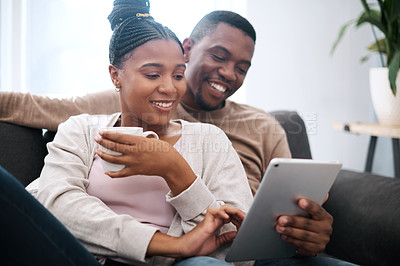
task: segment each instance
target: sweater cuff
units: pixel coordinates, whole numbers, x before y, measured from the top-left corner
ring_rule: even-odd
[[[166,201],[171,204],[185,221],[193,219],[201,214],[205,214],[205,212],[215,201],[214,197],[207,187],[204,182],[201,178],[197,177],[195,181],[185,190],[178,195],[174,197],[170,191],[166,196]]]
[[[122,255],[122,257],[128,258],[132,260],[143,262],[147,262],[146,254],[148,246],[153,236],[158,229],[154,227],[146,225],[141,224],[135,221],[131,221],[127,225],[121,233],[120,241],[117,247],[117,253]],[[140,245],[136,244],[140,242]]]

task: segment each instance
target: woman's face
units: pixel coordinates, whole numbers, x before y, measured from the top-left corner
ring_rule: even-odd
[[[110,66],[110,74],[115,85],[120,86],[120,100],[122,115],[122,126],[163,126],[168,124],[175,109],[186,90],[186,82],[184,74],[186,68],[182,51],[177,42],[173,40],[152,40],[136,48],[128,60],[123,65],[122,69],[115,68],[114,66]]]

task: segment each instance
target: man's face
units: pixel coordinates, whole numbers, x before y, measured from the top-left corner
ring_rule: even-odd
[[[182,100],[187,105],[195,109],[210,110],[221,108],[225,100],[240,88],[250,66],[254,50],[254,43],[253,39],[240,30],[225,23],[220,23],[213,32],[205,36],[198,42],[194,44],[190,39],[186,39],[183,44],[185,51],[185,58],[187,62],[187,68],[185,74],[188,86],[187,91]]]

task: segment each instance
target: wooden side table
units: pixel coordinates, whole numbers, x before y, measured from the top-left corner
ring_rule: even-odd
[[[395,177],[400,178],[400,146],[399,142],[400,136],[400,126],[388,126],[382,125],[378,123],[367,123],[359,122],[357,123],[333,123],[332,127],[336,130],[345,131],[356,134],[367,134],[371,136],[369,145],[367,158],[365,168],[365,172],[371,172],[373,159],[376,145],[377,137],[382,136],[393,138],[392,139],[393,154]]]

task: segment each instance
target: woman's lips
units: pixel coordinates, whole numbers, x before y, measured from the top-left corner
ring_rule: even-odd
[[[154,107],[159,110],[164,112],[171,111],[173,107],[173,105],[175,101],[150,101],[153,106]]]

